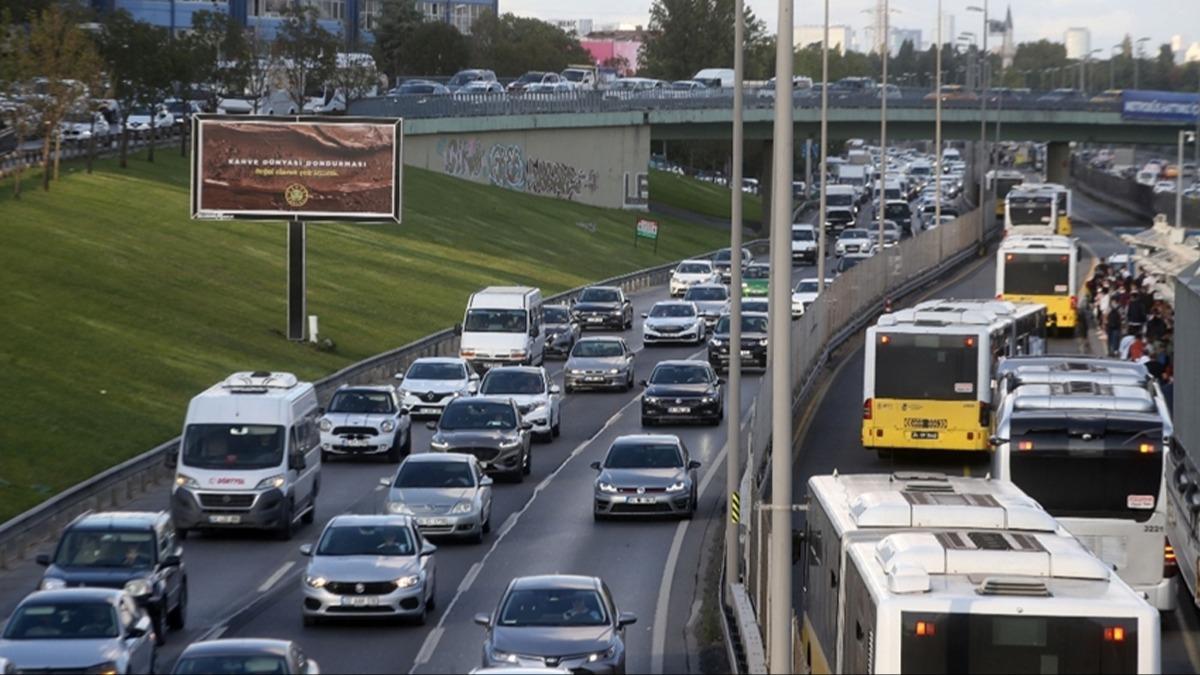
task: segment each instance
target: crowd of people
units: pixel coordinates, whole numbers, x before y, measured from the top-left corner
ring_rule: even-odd
[[[1154,294],[1155,279],[1144,270],[1131,264],[1116,265],[1103,262],[1096,266],[1093,276],[1086,283],[1085,310],[1097,328],[1110,356],[1143,364],[1152,375],[1157,378],[1168,401],[1172,401],[1174,314],[1171,305]]]

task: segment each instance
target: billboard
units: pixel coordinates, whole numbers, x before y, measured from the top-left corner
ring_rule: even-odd
[[[1122,94],[1122,119],[1139,120],[1195,124],[1200,113],[1200,95],[1192,93],[1184,93],[1160,91],[1147,91],[1125,90]]]
[[[220,115],[196,115],[193,119],[193,144],[191,190],[191,215],[197,219],[283,219],[295,221],[344,220],[400,223],[401,219],[402,124],[400,119],[230,116]]]

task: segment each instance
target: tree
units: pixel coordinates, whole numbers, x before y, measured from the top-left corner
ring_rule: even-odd
[[[36,77],[39,91],[28,97],[26,103],[40,124],[43,137],[43,189],[48,191],[52,174],[51,159],[52,143],[61,140],[60,125],[66,116],[81,105],[85,100],[102,92],[101,61],[91,40],[78,26],[78,22],[58,6],[44,10],[31,20],[25,43],[16,55],[15,73],[17,81],[32,82]]]
[[[381,77],[370,57],[357,54],[347,54],[339,56],[338,63],[329,81],[336,93],[342,96],[348,113],[351,103],[373,93],[380,84]]]
[[[735,10],[734,0],[654,0],[650,10],[649,34],[642,47],[639,70],[649,76],[665,79],[682,79],[690,77],[703,68],[733,66]],[[749,48],[763,39],[765,28],[748,7],[745,11],[746,43]]]
[[[107,15],[99,37],[99,46],[120,112],[121,131],[119,155],[119,165],[126,169],[129,136],[128,119],[135,105],[151,106],[151,128],[155,127],[153,105],[157,100],[165,78],[169,78],[169,71],[163,64],[160,56],[167,48],[167,35],[165,30],[134,19],[126,10],[119,10]]]
[[[336,68],[339,39],[320,25],[318,8],[311,5],[290,5],[284,12],[274,46],[279,69],[285,75],[287,95],[298,113],[303,111],[307,91],[310,86],[324,86],[333,75]]]
[[[415,30],[425,20],[422,12],[417,8],[416,0],[388,0],[382,3],[380,15],[374,31],[375,41],[373,55],[379,69],[393,76],[404,71],[403,58],[403,48]]]
[[[423,22],[415,28],[401,49],[401,62],[406,73],[436,75],[451,75],[467,66],[471,59],[471,46],[469,40],[450,24],[438,21]]]
[[[605,68],[610,68],[617,72],[619,76],[625,76],[629,73],[631,65],[626,57],[615,55],[604,60],[600,65]]]
[[[502,75],[519,75],[529,71],[560,71],[573,63],[592,63],[593,59],[577,40],[552,24],[541,20],[506,14],[498,16],[490,12],[483,12],[472,25],[471,46],[471,60],[476,63],[486,63],[493,70]]]
[[[234,96],[239,97],[245,94],[248,79],[250,46],[246,33],[231,15],[221,12],[202,10],[193,14],[190,46],[195,64],[193,75],[195,83],[208,83],[208,110],[216,111],[220,98]]]

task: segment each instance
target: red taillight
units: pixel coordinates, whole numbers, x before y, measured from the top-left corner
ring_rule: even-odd
[[[1070,298],[1070,306],[1072,310],[1078,310],[1078,300],[1077,296],[1072,295]]]
[[[1020,441],[1018,444],[1018,449],[1021,451],[1029,451],[1033,449],[1033,441]]]
[[[1007,254],[1006,257],[1006,261],[1008,262],[1012,262],[1015,258],[1016,257],[1012,254]]]
[[[1104,628],[1104,640],[1107,642],[1124,642],[1126,635],[1125,627],[1115,626],[1113,627]]]
[[[971,337],[967,337],[964,341],[965,346],[969,348],[973,348],[975,346],[976,342],[975,338]]]
[[[866,399],[863,405],[863,420],[872,420],[873,416],[873,399]]]
[[[998,300],[1003,300],[1004,298],[1004,294],[1002,293],[997,293],[995,297]]]
[[[931,637],[935,635],[935,625],[931,622],[921,621],[917,621],[915,627],[915,632],[918,637]]]
[[[886,335],[881,335],[880,338],[880,344],[881,344],[885,345],[890,344],[891,340],[890,336]]]
[[[1163,578],[1169,578],[1178,575],[1178,563],[1175,551],[1172,545],[1164,537],[1164,549],[1163,572]]]

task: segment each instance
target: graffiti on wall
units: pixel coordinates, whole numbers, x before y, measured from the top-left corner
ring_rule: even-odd
[[[521,145],[496,143],[489,146],[475,138],[440,139],[436,149],[442,160],[442,171],[448,175],[479,181],[486,181],[495,186],[563,199],[572,199],[584,193],[595,193],[599,187],[599,174],[594,170],[582,169],[563,163],[526,156]]]

